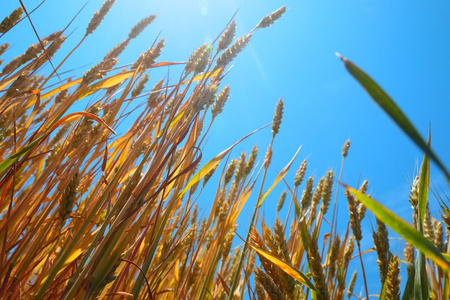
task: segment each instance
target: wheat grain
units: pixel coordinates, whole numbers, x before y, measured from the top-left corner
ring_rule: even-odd
[[[213,106],[211,111],[213,120],[218,114],[220,114],[223,110],[223,108],[230,95],[229,96],[230,86],[228,85],[226,86],[225,86],[217,97],[215,102]]]
[[[280,254],[281,254],[281,258],[286,262],[290,264],[292,264],[284,232],[284,229],[282,224],[280,220],[277,218],[275,222],[274,228],[275,236],[275,241],[280,251],[276,251]]]
[[[3,43],[5,44],[1,44],[0,47],[0,56],[4,54],[5,51],[9,48],[10,44],[8,43]]]
[[[336,236],[329,251],[328,266],[329,264],[328,271],[328,277],[331,282],[334,277],[336,272],[336,268],[338,260],[339,253],[340,247],[340,242],[341,244],[340,237]]]
[[[288,264],[292,265],[292,263],[289,252],[288,247],[284,233],[284,229],[282,224],[277,217],[274,227],[275,237],[274,235],[276,246],[277,244],[278,249],[277,253],[280,258]],[[286,273],[279,270],[282,276],[283,282],[283,290],[289,299],[291,299],[293,294],[294,294],[295,290],[296,283],[294,279]]]
[[[128,45],[129,44],[129,40],[128,39],[121,42],[110,50],[105,56],[104,55],[103,61],[105,61],[109,59],[117,58],[125,49]]]
[[[234,44],[225,50],[222,54],[216,61],[216,68],[218,69],[223,68],[231,62],[245,47],[249,42],[252,35],[248,34],[243,37],[236,40]]]
[[[220,40],[219,41],[217,49],[217,52],[223,50],[228,47],[234,38],[236,27],[236,22],[233,20],[225,31],[222,35]]]
[[[213,175],[215,171],[217,168],[217,166],[214,168],[206,174],[203,180],[203,188],[209,180]]]
[[[207,66],[210,62],[210,55],[212,50],[211,46],[205,45],[205,46],[204,50],[200,53],[200,55],[198,59],[194,64],[194,75],[197,74],[201,73],[205,70]]]
[[[313,178],[314,177],[310,176],[307,181],[306,184],[304,191],[303,191],[300,203],[301,203],[301,207],[302,211],[306,211],[310,206],[312,202],[313,192]]]
[[[199,112],[205,108],[205,106],[209,106],[214,103],[215,95],[218,89],[218,87],[217,83],[210,83],[207,87],[203,89],[198,93],[195,94],[193,99],[192,100],[192,110],[191,114],[195,114]]]
[[[326,179],[323,184],[322,193],[322,204],[320,208],[321,211],[324,216],[328,210],[331,201],[333,185],[334,172],[332,170],[328,170],[330,171],[327,171]]]
[[[411,243],[407,242],[406,243],[404,250],[404,257],[405,261],[410,262],[408,263],[414,264],[414,247]]]
[[[322,197],[323,191],[323,186],[326,180],[323,176],[317,185],[312,198],[311,202],[311,206],[308,223],[309,224],[311,225],[313,221],[314,221],[316,217],[318,204],[319,204]]]
[[[436,247],[440,252],[444,252],[444,236],[443,227],[442,223],[437,220],[438,219],[433,218],[432,220],[434,235],[435,235],[434,242],[434,243]]]
[[[317,242],[310,234],[309,238],[308,257],[312,275],[314,282],[319,294],[323,300],[327,300],[330,299],[329,291],[328,290],[322,265],[322,259],[321,259],[317,243]]]
[[[272,151],[272,144],[269,144],[269,145],[266,151],[264,160],[263,164],[264,168],[268,168],[271,162],[273,152]]]
[[[137,37],[143,30],[153,22],[156,17],[156,15],[151,15],[146,17],[140,21],[133,27],[128,36],[129,39],[133,39]]]
[[[347,246],[344,253],[344,266],[345,270],[347,268],[352,256],[354,249],[355,243],[355,238],[352,236],[351,235],[347,243]]]
[[[58,212],[60,217],[60,222],[61,226],[63,225],[65,221],[69,216],[73,209],[77,195],[77,190],[80,183],[80,177],[78,173],[79,172],[76,172],[65,189],[63,194],[59,202],[59,208]]]
[[[286,10],[286,9],[285,5],[274,12],[266,16],[262,19],[260,21],[254,30],[261,28],[269,27],[278,19],[279,19]]]
[[[245,167],[244,173],[244,177],[247,177],[250,173],[255,163],[258,152],[258,148],[257,146],[253,146],[249,158]]]
[[[132,91],[131,95],[133,98],[141,94],[142,91],[145,87],[145,85],[149,79],[149,74],[147,73],[139,80],[135,87]]]
[[[202,59],[202,58],[205,54],[207,50],[207,44],[203,44],[203,45],[199,47],[193,52],[185,65],[185,69],[186,74],[190,74],[189,73],[194,71],[199,63]]]
[[[244,175],[246,164],[246,153],[244,152],[242,152],[240,156],[239,162],[237,165],[235,173],[235,179],[238,184],[244,177]]]
[[[61,48],[62,44],[66,39],[66,37],[62,36],[60,36],[48,46],[44,54],[36,63],[32,68],[37,69],[52,58],[57,51]]]
[[[255,280],[255,294],[257,295],[257,299],[260,300],[264,300],[266,299],[266,295],[263,287],[260,281],[259,280]]]
[[[157,45],[152,47],[142,54],[139,57],[131,67],[131,69],[137,69],[141,64],[141,69],[139,70],[143,71],[149,68],[154,64],[156,63],[156,60],[160,55],[164,46],[165,46],[164,39],[162,39],[156,44]]]
[[[0,24],[0,33],[3,34],[7,32],[9,30],[21,19],[24,11],[22,7],[18,7],[8,16],[4,18]]]
[[[359,203],[358,208],[358,218],[361,223],[364,218],[367,210],[366,206],[361,203]]]
[[[386,285],[386,298],[389,299],[396,300],[400,299],[400,281],[399,274],[400,270],[399,265],[399,261],[397,257],[397,255],[395,255],[392,259],[389,265],[388,276],[387,274]]]
[[[296,172],[294,179],[294,186],[296,187],[300,186],[302,182],[306,172],[307,165],[307,161],[305,158],[301,164],[297,171]]]
[[[96,80],[101,79],[106,75],[107,71],[111,70],[115,65],[118,61],[118,60],[114,58],[103,61],[102,61],[94,66],[84,74],[81,86],[82,85],[86,86]]]
[[[358,241],[359,242],[362,238],[361,224],[357,209],[354,198],[350,191],[346,190],[345,192],[345,196],[347,197],[348,202],[348,206],[350,217],[350,224],[354,235],[357,242]]]
[[[23,88],[27,80],[28,76],[27,74],[22,74],[24,75],[19,75],[14,81],[8,88],[5,94],[5,98],[7,98],[9,97],[20,93],[23,92]]]
[[[233,225],[233,226],[230,230],[225,236],[223,243],[222,252],[222,261],[225,262],[229,255],[231,248],[237,225]]]
[[[164,81],[164,79],[162,79],[158,81],[152,89],[147,99],[147,103],[148,107],[152,108],[156,108],[159,102],[158,100],[160,96],[162,88]]]
[[[347,290],[348,299],[349,298],[352,296],[356,281],[357,277],[357,271],[355,270],[351,277]]]
[[[86,30],[85,37],[92,33],[101,23],[103,19],[109,11],[114,3],[115,3],[115,0],[106,0],[102,5],[100,9],[100,11],[95,11],[94,15],[88,25]]]
[[[279,198],[277,203],[277,207],[276,209],[277,213],[279,213],[283,207],[286,197],[287,194],[285,190],[281,193],[281,194]]]
[[[255,277],[265,289],[268,295],[271,300],[281,300],[286,299],[284,295],[280,289],[267,274],[258,267],[257,267],[255,271]]]
[[[1,44],[0,47],[0,56],[4,54],[4,53],[10,45],[9,43],[3,43],[5,44]],[[2,61],[4,60],[0,59],[0,65],[4,62]]]
[[[434,230],[432,223],[431,215],[429,210],[428,203],[427,204],[422,225],[423,225],[423,233],[426,238],[432,242],[434,242],[435,238],[435,234],[433,228]]]
[[[378,259],[377,260],[378,265],[380,274],[381,283],[384,284],[387,274],[389,266],[389,247],[388,232],[385,224],[378,219],[377,220],[377,232],[373,232],[373,236],[374,244]]]
[[[366,193],[368,189],[368,180],[364,180],[359,189],[360,192],[364,194],[366,194]]]
[[[272,235],[271,231],[267,229],[263,232],[264,238],[261,237],[253,227],[251,237],[255,245],[261,249],[265,250],[267,249],[266,244],[269,246],[271,253],[277,256],[278,247]],[[259,259],[265,271],[268,275],[272,282],[276,285],[278,289],[283,288],[285,281],[280,274],[281,270],[277,267],[273,265],[273,263],[260,254],[258,254]]]
[[[344,144],[342,150],[342,154],[343,158],[346,158],[348,156],[348,152],[350,147],[350,140],[347,140]]]
[[[276,105],[276,107],[273,119],[272,126],[272,132],[273,138],[278,134],[282,119],[284,106],[284,101],[283,103],[282,99],[279,99]]]
[[[16,57],[4,66],[1,74],[0,75],[8,74],[19,68],[19,67],[37,57],[44,49],[43,47],[47,46],[49,44],[49,40],[45,38],[38,43],[32,45],[28,47],[28,49],[21,55]]]
[[[416,208],[418,203],[419,189],[419,183],[420,179],[417,175],[413,182],[410,193],[409,197],[409,201],[412,205],[414,209]]]

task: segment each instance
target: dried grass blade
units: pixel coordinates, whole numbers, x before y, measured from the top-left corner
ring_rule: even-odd
[[[362,252],[361,251],[361,255],[367,254],[371,252],[374,252],[375,250],[375,248],[371,248],[369,249]],[[359,256],[359,254],[358,254],[353,257],[352,258],[352,259]]]
[[[49,131],[51,132],[64,122],[69,121],[76,118],[81,118],[79,117],[84,116],[95,120],[101,124],[112,133],[116,135],[116,132],[102,120],[102,119],[95,115],[91,113],[85,112],[75,112],[77,113],[72,113],[67,115],[62,118],[51,127]]]
[[[230,289],[227,284],[225,280],[223,278],[219,273],[216,273],[222,285],[222,286],[227,294],[228,296],[230,293]]]

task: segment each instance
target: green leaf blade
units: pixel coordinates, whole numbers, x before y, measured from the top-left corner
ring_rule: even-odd
[[[419,182],[419,195],[418,200],[419,216],[419,220],[418,224],[421,230],[426,212],[428,198],[429,182],[430,173],[429,158],[427,154],[425,154],[423,160],[421,168],[421,172]],[[428,142],[428,146],[430,146],[430,136]]]
[[[409,137],[418,146],[435,162],[444,173],[449,183],[450,183],[450,173],[441,161],[428,145],[411,122],[391,98],[370,76],[349,60],[336,53],[337,56],[342,60],[347,71],[353,76],[372,98]]]
[[[375,216],[396,232],[406,240],[412,244],[425,255],[441,267],[443,271],[449,273],[450,271],[450,264],[433,244],[415,229],[410,225],[378,202],[363,194],[355,189],[345,186],[352,194],[370,210],[375,214]]]

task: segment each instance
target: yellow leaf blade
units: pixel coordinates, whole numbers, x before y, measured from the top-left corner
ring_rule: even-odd
[[[308,278],[307,276],[295,268],[264,250],[257,247],[249,243],[248,242],[248,246],[250,247],[260,255],[270,261],[277,266],[287,274],[302,284],[311,289],[315,291],[317,291],[317,290],[313,284]]]
[[[77,100],[79,100],[83,98],[92,94],[101,89],[106,89],[120,83],[125,80],[131,77],[136,71],[134,70],[130,70],[132,71],[127,71],[119,73],[104,79],[92,85],[85,89],[78,95]]]
[[[189,190],[192,186],[198,182],[207,174],[216,167],[219,163],[233,148],[244,140],[258,131],[268,126],[269,125],[266,125],[248,134],[228,148],[223,151],[206,163],[192,178],[181,192],[179,193],[178,198],[179,198]]]
[[[18,76],[18,73],[17,76],[15,76],[11,78],[2,84],[0,86],[0,90],[3,90],[4,89],[15,80]]]
[[[202,73],[196,76],[192,79],[186,81],[182,83],[182,85],[186,84],[192,81],[193,82],[201,80],[205,78],[214,77],[218,75],[224,69],[220,68],[214,71],[210,71],[205,73]]]
[[[82,82],[82,78],[78,78],[78,79],[70,81],[48,92],[42,95],[41,96],[41,100],[43,100],[52,96],[60,92],[68,89]]]
[[[287,173],[292,164],[293,163],[301,148],[301,146],[300,146],[294,156],[291,160],[279,173],[275,179],[272,185],[260,198],[257,203],[257,207],[260,207],[263,203],[266,197],[270,194],[273,189],[283,178]]]

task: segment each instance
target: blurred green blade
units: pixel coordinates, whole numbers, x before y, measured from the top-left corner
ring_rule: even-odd
[[[434,161],[445,174],[446,178],[450,183],[450,174],[444,165],[434,153],[424,140],[416,129],[406,116],[389,96],[371,77],[349,60],[337,53],[336,54],[343,62],[346,69],[360,84],[372,98],[394,121],[430,158]]]
[[[347,186],[345,186],[354,196],[370,210],[374,213],[376,217],[396,232],[406,240],[412,244],[426,256],[442,268],[444,272],[450,273],[450,263],[446,260],[435,246],[427,239],[410,225],[378,202],[356,190]]]
[[[415,272],[414,265],[410,263],[405,261],[404,263],[408,266],[411,271],[408,274],[408,276],[405,288],[403,293],[402,300],[409,300],[413,298],[414,292],[414,282]]]
[[[0,172],[4,171],[5,170],[9,167],[16,161],[20,158],[26,155],[35,148],[42,139],[42,135],[41,137],[35,140],[26,146],[16,153],[7,158],[3,161],[0,164]]]
[[[415,299],[420,300],[424,300],[429,299],[428,296],[428,287],[426,271],[425,260],[424,254],[420,251],[419,250],[418,255],[415,264],[415,268],[416,270],[414,278],[414,291]]]

